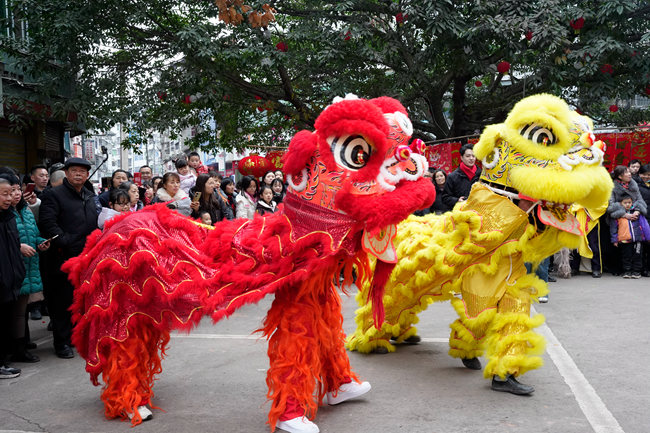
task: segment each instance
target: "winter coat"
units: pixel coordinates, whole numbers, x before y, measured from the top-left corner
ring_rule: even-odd
[[[56,255],[61,261],[79,255],[84,248],[87,236],[97,228],[97,222],[100,211],[97,206],[96,195],[85,187],[79,192],[64,178],[63,184],[48,190],[41,197],[42,202],[40,210],[40,216],[38,225],[42,236],[48,238],[58,235],[53,241],[51,247],[60,253]]]
[[[157,202],[172,202],[167,204],[170,208],[174,209],[181,214],[185,216],[190,216],[191,212],[190,204],[191,202],[187,194],[180,188],[174,197],[171,197],[167,191],[163,188],[159,188],[156,194]]]
[[[444,188],[441,199],[444,205],[450,210],[454,207],[460,197],[468,198],[472,185],[479,180],[481,173],[481,168],[478,167],[472,179],[469,179],[468,177],[459,167],[448,175]]]
[[[637,185],[639,189],[641,195],[646,204],[646,208],[650,203],[650,181],[648,184],[644,183],[641,179],[637,181]]]
[[[98,217],[98,221],[97,224],[99,229],[103,230],[106,223],[107,222],[114,217],[121,214],[121,212],[119,212],[111,208],[107,207],[103,207],[101,212]]]
[[[232,220],[234,217],[232,210],[223,200],[220,195],[215,193],[213,200],[206,201],[202,200],[199,200],[199,209],[196,211],[192,210],[191,215],[192,218],[199,218],[201,213],[208,212],[211,217],[212,225],[225,219]],[[192,197],[195,191],[191,190],[190,194]]]
[[[20,250],[20,239],[14,213],[11,209],[0,211],[0,303],[11,302],[16,300],[26,273],[25,265]],[[6,332],[6,330],[0,330],[0,332]]]
[[[196,182],[197,176],[190,172],[189,174],[185,175],[178,173],[180,180],[180,189],[182,190],[189,195],[189,191],[195,186]]]
[[[441,214],[451,210],[443,201],[443,197],[444,185],[441,187],[435,184],[436,192],[436,197],[434,202],[429,209],[429,213]]]
[[[41,292],[43,288],[39,265],[38,245],[46,241],[41,236],[36,221],[32,212],[26,205],[20,211],[13,209],[16,218],[16,222],[21,244],[27,244],[38,252],[32,257],[22,257],[25,265],[26,275],[23,281],[20,291],[20,295],[26,295]]]
[[[626,193],[632,197],[634,210],[639,211],[642,215],[647,216],[647,206],[640,193],[637,183],[632,179],[626,188],[622,185],[620,181],[615,180],[613,189],[610,198],[607,213],[610,219],[616,220],[622,217],[626,214],[626,211],[620,203],[622,196]]]
[[[276,203],[272,200],[270,205],[260,199],[260,200],[257,201],[257,205],[256,209],[257,213],[263,216],[267,214],[271,214],[276,212],[277,208]]]
[[[236,218],[244,218],[253,219],[256,211],[257,205],[255,201],[246,192],[242,192],[235,198],[236,204]]]
[[[623,217],[616,220],[610,220],[610,229],[611,241],[612,243],[621,242],[637,242],[650,240],[650,227],[645,217],[641,215],[637,220],[629,220]],[[633,213],[634,209],[631,209],[631,213]]]

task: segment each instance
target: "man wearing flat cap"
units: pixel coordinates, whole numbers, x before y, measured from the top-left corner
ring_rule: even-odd
[[[39,225],[42,235],[46,238],[57,236],[52,242],[52,269],[50,293],[45,293],[52,323],[55,354],[61,358],[74,358],[70,340],[72,328],[70,312],[68,311],[73,299],[73,287],[60,267],[68,259],[78,255],[82,252],[88,235],[97,228],[97,221],[99,213],[95,198],[95,193],[85,187],[91,166],[87,160],[80,158],[69,158],[64,165],[65,177],[62,184],[52,188],[43,196],[40,210]]]

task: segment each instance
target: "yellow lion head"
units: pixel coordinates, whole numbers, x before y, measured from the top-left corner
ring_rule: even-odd
[[[543,215],[554,215],[562,219],[571,204],[577,204],[586,208],[601,209],[607,204],[612,187],[612,180],[603,165],[604,145],[594,138],[592,121],[587,117],[572,111],[562,99],[548,94],[538,94],[523,99],[514,106],[504,123],[487,126],[474,148],[475,155],[483,162],[481,181],[496,190],[538,203]]]

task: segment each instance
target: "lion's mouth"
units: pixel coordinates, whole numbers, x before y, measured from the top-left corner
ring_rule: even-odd
[[[570,211],[572,204],[564,203],[559,203],[547,200],[532,198],[520,193],[516,189],[509,187],[505,188],[500,185],[493,184],[485,182],[486,186],[495,193],[509,198],[520,208],[527,213],[534,217],[536,221],[544,225],[554,227],[560,230],[576,235],[582,236],[583,232],[577,219]]]

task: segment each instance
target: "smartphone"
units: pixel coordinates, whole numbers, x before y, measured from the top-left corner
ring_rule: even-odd
[[[201,196],[201,192],[195,192],[192,199],[193,202],[198,202]]]
[[[50,238],[45,240],[43,243],[52,241],[53,240],[57,238],[58,238],[59,235],[58,234]]]
[[[26,183],[25,189],[23,194],[28,194],[33,192],[35,188],[35,184],[33,183],[28,183],[27,185]]]

